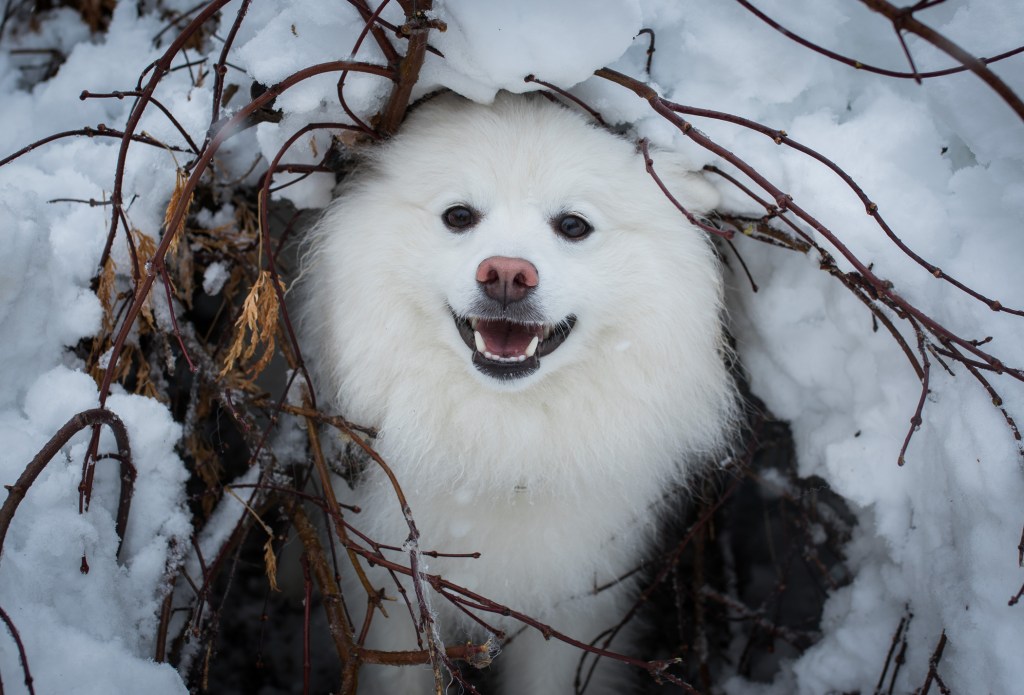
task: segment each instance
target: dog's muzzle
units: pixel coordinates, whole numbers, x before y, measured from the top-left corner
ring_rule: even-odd
[[[556,350],[567,338],[576,322],[576,317],[571,315],[559,323],[522,322],[500,318],[492,318],[476,316],[460,317],[453,312],[453,319],[463,341],[472,352],[472,361],[477,369],[488,376],[501,380],[510,380],[525,377],[536,371],[540,365],[540,359]]]

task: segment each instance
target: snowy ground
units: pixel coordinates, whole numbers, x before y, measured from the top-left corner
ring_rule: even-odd
[[[755,392],[794,428],[802,474],[820,476],[848,500],[860,523],[847,551],[856,576],[827,603],[821,642],[783,669],[771,687],[734,680],[723,686],[730,693],[872,692],[897,623],[910,611],[909,652],[893,692],[910,692],[925,680],[930,652],[944,631],[948,639],[938,672],[953,693],[1012,693],[1024,684],[1024,606],[1007,604],[1024,582],[1018,559],[1024,484],[1019,447],[989,394],[961,364],[950,375],[932,356],[931,391],[902,468],[896,462],[920,393],[920,382],[899,347],[843,285],[819,269],[819,259],[741,239],[736,242],[761,291],[752,293],[743,274],[730,274],[732,327]],[[657,41],[650,82],[671,101],[736,114],[780,129],[835,161],[862,186],[902,241],[949,274],[1006,307],[1024,308],[1024,122],[975,75],[959,74],[916,83],[855,70],[803,48],[765,25],[738,4],[645,0],[506,3],[438,0],[434,8],[449,30],[430,39],[446,58],[429,55],[415,95],[443,86],[485,102],[500,88],[523,92],[527,74],[574,91],[612,122],[632,122],[640,136],[687,151],[695,166],[726,163],[684,138],[628,90],[589,76],[603,65],[642,79],[648,41],[638,30],[653,28]],[[154,662],[154,629],[167,575],[193,532],[184,503],[185,468],[175,449],[182,432],[162,403],[116,391],[106,403],[127,425],[138,477],[127,538],[116,561],[117,465],[101,460],[91,509],[79,515],[77,489],[89,431],[80,434],[50,463],[17,511],[0,556],[0,604],[20,633],[37,693],[186,692],[172,667]],[[67,348],[100,330],[102,307],[90,289],[109,226],[106,208],[53,199],[103,200],[112,190],[118,139],[75,137],[55,141],[0,168],[0,432],[0,481],[10,486],[45,442],[74,414],[98,404],[98,387]],[[12,19],[0,39],[0,158],[52,133],[92,126],[123,128],[132,99],[78,99],[82,91],[130,90],[174,35],[163,15],[121,2],[106,34],[92,36],[75,12],[65,9],[39,14],[37,27]],[[993,338],[984,349],[1020,368],[1024,321],[967,296],[913,263],[886,238],[839,178],[809,158],[740,126],[692,118],[711,138],[749,162],[825,224],[908,301],[965,339]],[[349,4],[324,0],[253,3],[235,41],[228,78],[246,94],[252,79],[270,85],[311,64],[344,58],[364,25]],[[902,71],[907,61],[888,22],[859,3],[762,0],[758,7],[791,30],[842,54]],[[316,121],[344,121],[332,75],[304,82],[276,99],[283,121],[261,124],[231,141],[218,157],[223,177],[243,176],[258,151],[268,160],[297,128]],[[947,2],[917,16],[978,56],[991,56],[1024,43],[1024,5],[1016,0]],[[157,238],[174,181],[174,152],[136,144],[129,152],[124,187],[131,225]],[[186,68],[165,77],[156,95],[199,142],[210,123],[211,80],[197,86]],[[366,119],[386,100],[389,84],[378,77],[351,74],[345,92],[349,106]],[[5,693],[26,693],[16,643],[0,629],[0,673]],[[314,177],[280,192],[300,207],[321,207],[330,196],[330,177]],[[1024,387],[1010,376],[986,373],[1009,415],[1024,419]],[[917,39],[907,39],[920,71],[950,67],[954,61]],[[139,128],[167,143],[184,143],[174,126],[151,107]],[[991,67],[1020,94],[1024,93],[1024,59],[1018,55]],[[15,50],[55,47],[68,56],[56,75],[42,80],[45,56]],[[749,200],[721,181],[728,211],[761,214]],[[220,52],[219,41],[186,52],[190,61]],[[227,35],[238,1],[226,6],[218,36]],[[122,273],[129,265],[126,244],[118,243],[113,255]],[[315,162],[314,147],[295,147],[293,161]],[[371,39],[356,58],[382,61]],[[401,12],[394,2],[382,16],[401,24]],[[175,0],[160,7],[185,11],[192,3]],[[113,450],[113,439],[105,429],[100,451]]]

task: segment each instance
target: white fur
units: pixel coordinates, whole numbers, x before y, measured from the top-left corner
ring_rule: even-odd
[[[304,346],[316,365],[318,397],[353,421],[380,428],[376,448],[397,474],[421,533],[420,548],[452,553],[481,552],[480,559],[430,559],[428,570],[586,642],[618,621],[631,596],[626,582],[595,596],[591,590],[635,568],[648,550],[660,500],[685,481],[695,464],[721,448],[733,414],[734,394],[723,361],[720,272],[714,252],[704,233],[690,226],[648,175],[634,145],[541,98],[502,96],[490,107],[447,96],[435,99],[414,112],[395,138],[379,148],[350,180],[317,227],[304,269]],[[480,261],[496,255],[529,259],[540,274],[535,298],[553,323],[572,313],[579,319],[566,341],[529,377],[502,383],[476,370],[448,311],[465,312],[479,292],[474,274]],[[497,658],[504,694],[570,693],[580,652],[526,629]],[[378,467],[370,465],[354,491],[339,482],[338,496],[363,510],[348,520],[379,542],[400,546],[409,534],[391,486]],[[712,188],[668,153],[654,153],[655,167],[682,203],[695,212],[710,209],[717,200]],[[429,669],[363,669],[361,693],[430,693]],[[392,649],[417,648],[409,613],[400,602],[389,604],[390,620],[375,616],[369,646]],[[474,625],[436,594],[431,600],[447,640],[464,640]],[[570,242],[553,232],[549,219],[563,212],[578,212],[594,224],[592,235]],[[456,234],[443,225],[442,212],[460,202],[483,212],[479,225]],[[588,693],[620,692],[614,668],[600,670]],[[345,594],[358,629],[361,587],[350,581]],[[519,624],[486,613],[482,618],[513,635]],[[371,579],[397,595],[386,573]]]

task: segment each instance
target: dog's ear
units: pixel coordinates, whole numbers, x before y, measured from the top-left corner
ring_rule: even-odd
[[[694,170],[691,162],[681,153],[669,151],[650,151],[650,158],[653,162],[653,168],[658,177],[679,203],[689,211],[697,215],[703,215],[713,210],[720,203],[720,196],[717,190],[709,183],[701,172]]]

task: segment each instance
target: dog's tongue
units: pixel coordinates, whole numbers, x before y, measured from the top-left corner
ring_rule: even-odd
[[[517,357],[525,354],[530,344],[536,336],[539,340],[542,336],[542,326],[523,324],[500,320],[493,320],[481,319],[476,326],[476,330],[484,340],[487,352],[500,357]]]

